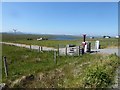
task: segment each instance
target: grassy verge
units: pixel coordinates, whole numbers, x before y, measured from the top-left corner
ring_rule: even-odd
[[[82,55],[84,56],[74,57],[67,56],[59,57],[57,59],[57,64],[54,63],[53,54],[53,52],[40,52],[40,53],[36,51],[18,47],[13,46],[3,45],[3,50],[2,53],[4,54],[2,55],[7,57],[8,68],[9,70],[9,74],[8,78],[6,78],[4,72],[2,72],[3,78],[3,82],[7,83],[9,86],[13,84],[13,82],[14,82],[24,76],[34,75],[34,79],[30,80],[25,79],[24,81],[13,86],[16,87],[24,87],[29,88],[27,87],[35,88],[33,87],[41,88],[39,87],[46,88],[46,87],[53,88],[51,87],[61,88],[65,87],[67,88],[86,87],[93,88],[104,87],[108,87],[114,83],[114,81],[115,71],[118,66],[118,57],[115,55],[104,56],[96,54],[92,55],[90,54]],[[2,70],[4,71],[4,69],[2,66]]]

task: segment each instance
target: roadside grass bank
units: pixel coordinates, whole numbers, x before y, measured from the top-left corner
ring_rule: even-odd
[[[60,88],[75,88],[79,87],[86,88],[103,88],[110,87],[114,82],[115,72],[118,67],[119,63],[120,63],[119,58],[119,57],[114,54],[105,56],[98,54],[90,55],[92,54],[86,54],[82,56],[74,57],[76,56],[61,56],[57,57],[57,64],[55,64],[54,59],[54,55],[52,51],[46,52],[38,52],[34,50],[30,50],[25,48],[18,47],[6,45],[3,45],[2,48],[2,56],[6,56],[7,57],[8,69],[9,73],[8,74],[8,78],[5,77],[4,68],[4,66],[2,66],[2,82],[7,83],[8,86],[10,87],[14,87],[33,88],[53,88],[51,87]],[[25,76],[24,80],[23,80],[20,79],[24,77]],[[18,80],[22,80],[21,81],[18,82]],[[29,75],[29,79],[28,77]],[[32,80],[31,78],[32,76]]]

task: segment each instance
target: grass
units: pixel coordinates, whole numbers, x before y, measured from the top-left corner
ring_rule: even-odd
[[[104,88],[109,86],[113,84],[114,82],[114,78],[115,80],[114,76],[117,74],[113,71],[117,71],[115,70],[117,69],[120,62],[118,61],[118,57],[117,57],[113,54],[108,56],[107,56],[103,58],[102,59],[97,61],[98,62],[93,63],[85,69],[85,73],[83,78],[83,82],[85,82],[82,84],[86,86],[84,87],[92,88],[90,87],[95,88]]]
[[[35,77],[35,79],[31,81],[27,82],[28,81],[19,84],[14,87],[94,87],[92,88],[99,87],[107,87],[113,83],[115,74],[114,74],[116,69],[118,65],[118,57],[115,55],[106,56],[98,55],[93,55],[87,54],[82,56],[76,57],[71,57],[67,56],[59,57],[57,59],[57,64],[54,63],[53,54],[53,52],[40,52],[40,53],[33,50],[32,51],[28,49],[17,47],[5,45],[3,45],[2,55],[1,53],[0,55],[5,56],[7,56],[8,67],[9,71],[9,76],[10,77],[6,78],[4,72],[2,72],[3,79],[2,80],[9,85],[10,85],[16,80],[22,77],[23,76],[27,76],[32,73]],[[41,41],[37,41],[36,38],[41,37],[52,38],[55,36],[47,35],[42,35],[44,36],[36,35],[26,35],[28,34],[23,35],[5,34],[3,34],[2,39],[3,41],[8,42],[20,43],[36,45],[43,46],[52,47],[57,48],[59,44],[61,48],[66,46],[64,45],[70,44],[81,45],[82,41],[83,41],[82,38],[77,37],[76,36],[77,40],[51,40]],[[118,47],[118,39],[113,38],[107,39],[100,38],[98,39],[88,39],[88,37],[86,41],[92,42],[92,46],[94,46],[96,40],[100,41],[101,48],[116,47]],[[99,77],[101,77],[101,74],[108,76],[108,78],[104,78],[108,81],[110,80],[110,83],[102,82],[104,84],[99,84],[95,82],[97,82],[101,83]],[[31,38],[34,40],[27,40],[27,38]],[[93,78],[92,75],[97,76]],[[4,71],[4,68],[2,68],[2,71]],[[97,75],[96,74],[96,73],[101,73]],[[99,81],[94,81],[97,79]],[[40,81],[39,77],[41,77]]]
[[[115,55],[104,56],[97,54],[92,55],[90,54],[84,54],[86,55],[76,57],[72,56],[66,56],[60,57],[60,55],[57,59],[57,64],[54,63],[53,54],[53,52],[40,52],[40,53],[34,50],[31,51],[31,50],[25,48],[15,47],[16,46],[3,45],[2,56],[6,56],[7,58],[8,67],[9,71],[9,75],[8,78],[6,78],[4,72],[4,68],[2,67],[3,72],[2,73],[3,82],[7,83],[9,86],[16,80],[22,77],[23,76],[27,76],[30,74],[34,75],[34,80],[27,80],[16,85],[13,87],[25,87],[30,88],[28,87],[35,88],[33,87],[41,88],[39,87],[45,88],[49,87],[50,88],[54,87],[58,88],[69,87],[67,88],[83,87],[107,87],[113,83],[115,74],[114,74],[116,69],[118,66],[118,57]],[[112,81],[109,83],[104,83],[99,86],[97,86],[96,82],[93,80],[96,80],[96,78],[101,77],[101,72],[104,72],[106,76],[110,77],[109,78],[105,78],[108,82],[108,80]],[[99,74],[94,78],[91,77],[92,74],[96,74],[92,71],[97,70],[96,67],[100,65],[101,66],[99,70]],[[92,83],[91,85],[87,83],[90,83],[88,82]],[[89,80],[88,80],[89,77],[91,79]],[[100,80],[102,79],[98,79],[98,81]],[[104,66],[105,68],[105,69],[103,68]]]
[[[69,36],[75,38],[77,39],[75,40],[49,40],[37,41],[36,39],[39,37],[45,37],[50,39],[57,36],[53,35],[36,35],[30,34],[32,35],[28,34],[19,35],[9,34],[2,34],[2,41],[8,42],[21,43],[31,45],[29,44],[35,45],[44,46],[57,48],[59,44],[61,46],[59,47],[64,47],[68,44],[82,45],[83,38],[75,36]],[[118,47],[118,39],[113,38],[107,39],[99,38],[91,39],[87,38],[86,41],[92,42],[91,43],[93,49],[95,45],[95,41],[98,40],[100,41],[101,48],[116,47]],[[31,38],[34,40],[27,40],[27,38]]]
[[[8,68],[9,70],[9,80],[13,81],[17,78],[18,78],[24,75],[28,75],[30,73],[34,73],[32,74],[44,71],[48,71],[56,67],[56,63],[55,65],[53,57],[53,52],[41,52],[41,53],[34,51],[32,51],[28,49],[17,47],[5,45],[3,45],[3,53],[2,55],[7,57]],[[64,58],[67,58],[65,59],[69,60],[69,57],[60,57],[63,59],[58,61],[58,66],[60,66],[64,64],[65,64]],[[9,82],[7,81],[8,79],[5,78],[5,75],[3,71],[3,82]]]
[[[8,65],[9,70],[11,70],[9,74],[9,78],[12,80],[14,80],[14,77],[18,78],[18,76],[21,76],[25,74],[34,73],[45,70],[45,69],[49,69],[49,64],[50,65],[53,64],[50,68],[53,68],[54,66],[53,61],[52,53],[47,54],[49,53],[47,52],[39,53],[35,51],[33,51],[23,48],[16,47],[3,45],[3,56],[6,56],[7,57]],[[43,67],[46,66],[46,68]],[[49,58],[51,59],[48,59]],[[4,79],[3,80],[4,82]]]
[[[27,34],[14,34],[2,33],[2,41],[10,41],[23,40],[27,40],[28,38],[35,39],[42,37],[49,38],[53,38],[55,36],[49,35],[41,35]],[[1,34],[0,33],[0,35],[1,35]]]

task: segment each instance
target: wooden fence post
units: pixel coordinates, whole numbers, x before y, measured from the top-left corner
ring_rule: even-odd
[[[8,69],[7,64],[6,57],[5,55],[3,61],[4,59],[4,66],[6,77],[8,77]]]
[[[39,53],[40,51],[40,45],[39,47]]]
[[[41,45],[41,47],[41,52],[43,49]]]
[[[78,46],[78,57],[80,54],[80,46]]]
[[[59,55],[59,44],[58,46],[58,57]]]
[[[67,55],[67,48],[66,46],[65,51],[66,57]]]
[[[90,54],[91,50],[91,43],[87,44],[89,45],[88,48],[89,46],[88,50]]]
[[[54,51],[54,59],[55,65],[57,63],[56,56],[56,51]]]
[[[31,50],[31,46],[30,44],[30,48]]]
[[[84,53],[84,48],[82,48],[82,56]]]
[[[80,51],[80,55],[83,55],[84,53],[84,48],[81,48]]]

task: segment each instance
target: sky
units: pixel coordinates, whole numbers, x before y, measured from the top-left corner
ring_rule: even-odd
[[[118,33],[118,3],[116,2],[3,2],[2,5],[2,32],[13,32],[13,29],[17,29],[17,31],[28,33],[45,34],[53,34],[78,35],[82,34],[95,35],[117,35]]]

